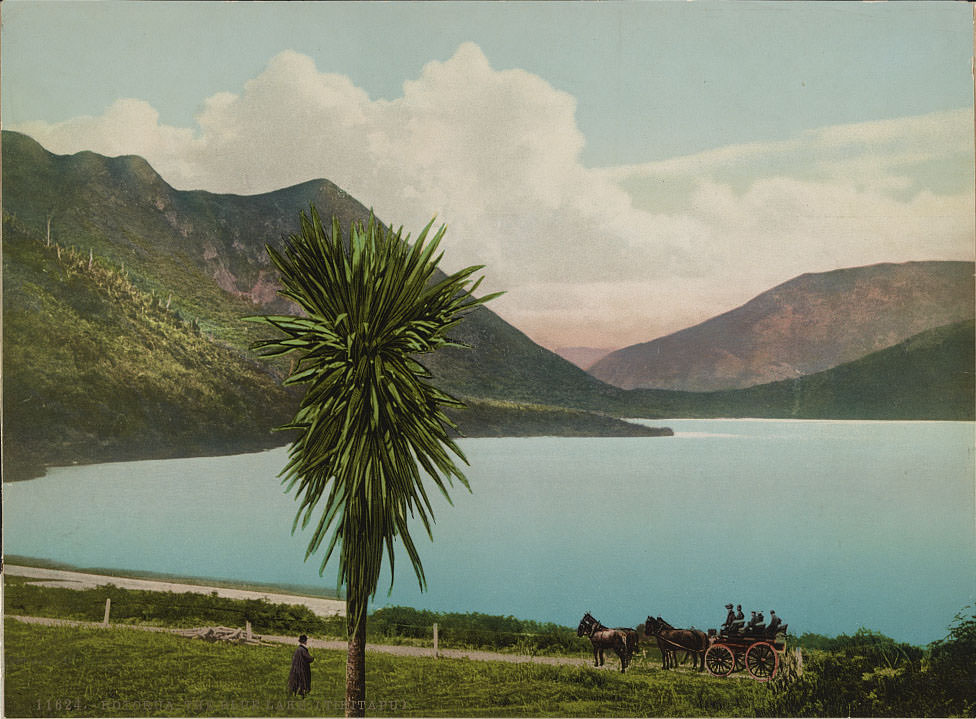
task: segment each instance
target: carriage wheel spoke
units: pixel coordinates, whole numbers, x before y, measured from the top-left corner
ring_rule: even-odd
[[[720,644],[713,644],[707,651],[705,655],[705,666],[711,674],[718,676],[727,676],[732,672],[735,667],[735,660],[734,653],[727,646]]]
[[[775,649],[769,644],[765,642],[755,642],[746,652],[745,661],[747,669],[754,678],[760,681],[768,681],[775,676],[778,666],[778,655]]]

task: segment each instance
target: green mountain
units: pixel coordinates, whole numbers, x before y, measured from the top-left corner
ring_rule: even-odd
[[[276,293],[275,277],[264,248],[297,231],[298,213],[314,202],[323,216],[337,215],[345,227],[368,216],[368,210],[328,181],[315,181],[253,197],[174,190],[139,157],[107,158],[87,151],[69,156],[54,156],[25,135],[3,132],[4,387],[4,478],[36,475],[43,465],[247,451],[285,443],[288,438],[269,431],[290,417],[297,399],[279,388],[288,360],[271,365],[257,361],[248,346],[265,331],[240,320],[244,315],[288,310]],[[449,350],[428,360],[442,386],[478,405],[457,417],[464,434],[655,434],[650,430],[604,415],[600,392],[618,393],[533,342],[486,309],[478,309],[463,324],[457,335],[475,345],[472,350]],[[575,397],[593,397],[583,407]]]
[[[261,330],[239,320],[243,315],[284,310],[287,305],[277,296],[274,275],[264,245],[280,246],[286,236],[298,230],[298,214],[314,203],[323,217],[336,214],[344,228],[368,217],[368,209],[331,183],[320,179],[266,194],[246,197],[174,190],[139,157],[108,158],[88,151],[69,156],[54,156],[25,135],[3,132],[3,211],[15,217],[21,225],[45,236],[50,217],[52,241],[107,261],[125,271],[137,288],[168,300],[172,309],[197,322],[204,331],[244,352]],[[486,308],[473,311],[456,334],[474,349],[445,351],[430,359],[430,367],[452,392],[462,395],[578,407],[581,396],[590,409],[604,406],[604,395],[622,395],[539,345]]]

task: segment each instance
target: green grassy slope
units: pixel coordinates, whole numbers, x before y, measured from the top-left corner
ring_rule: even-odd
[[[4,421],[3,454],[5,480],[36,474],[46,464],[179,456],[254,450],[280,444],[286,439],[269,431],[289,418],[294,402],[268,368],[209,336],[158,297],[137,288],[120,270],[107,262],[46,244],[8,216],[3,225],[4,324],[3,329]]]
[[[832,369],[795,380],[785,381],[746,390],[734,398],[741,411],[751,407],[754,416],[765,416],[759,412],[768,407],[780,413],[788,408],[790,418],[971,420],[976,402],[974,394],[974,343],[976,339],[973,319],[922,332],[894,346]]]
[[[968,320],[923,332],[896,345],[834,368],[793,380],[786,380],[741,390],[701,393],[652,392],[656,407],[666,414],[656,416],[794,418],[799,419],[974,420],[976,401],[974,390],[974,344],[976,340],[973,320]]]
[[[345,652],[313,648],[312,693],[304,701],[288,694],[285,688],[293,647],[215,644],[169,635],[135,631],[29,625],[7,619],[4,624],[6,663],[4,716],[343,716]],[[367,658],[367,716],[752,716],[766,691],[755,681],[725,681],[698,674],[662,671],[639,661],[624,674],[615,670],[615,657],[607,660],[607,668],[479,661],[428,657],[407,657],[371,652]]]

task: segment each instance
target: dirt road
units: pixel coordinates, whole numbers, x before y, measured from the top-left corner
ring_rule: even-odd
[[[515,663],[532,663],[562,665],[586,665],[588,661],[580,658],[519,655],[495,652],[468,650],[440,649],[436,655],[442,658],[463,659]],[[31,624],[50,626],[72,626],[101,629],[108,631],[147,631],[178,634],[187,630],[167,627],[155,627],[140,625],[104,625],[100,623],[20,615],[9,615],[4,618]],[[367,652],[378,652],[402,656],[431,657],[435,656],[433,648],[399,645],[370,644],[366,646]],[[307,645],[311,648],[345,651],[347,647],[346,641],[336,640],[321,640],[310,638]],[[297,638],[271,635],[259,635],[262,642],[290,645],[297,644]],[[618,668],[608,664],[605,668]]]

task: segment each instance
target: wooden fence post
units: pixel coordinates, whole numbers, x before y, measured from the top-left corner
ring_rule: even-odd
[[[246,619],[245,635],[246,633],[246,640],[250,642],[252,639],[252,626],[250,621]]]
[[[106,599],[104,618],[101,626],[108,626],[110,617],[111,601],[110,597]]]
[[[435,657],[439,656],[438,643],[438,624],[434,622],[433,627],[433,648]]]

